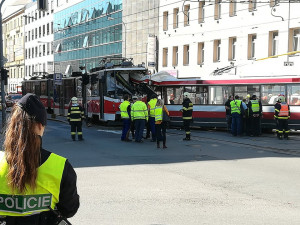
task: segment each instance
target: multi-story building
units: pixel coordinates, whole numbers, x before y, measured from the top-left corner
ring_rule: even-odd
[[[212,78],[212,76],[228,75],[232,78],[259,77],[266,77],[299,76],[300,60],[299,54],[291,53],[291,52],[300,50],[300,28],[298,14],[300,7],[300,3],[285,2],[281,2],[273,0],[269,2],[264,2],[252,1],[243,3],[239,1],[228,1],[224,2],[219,0],[207,1],[191,1],[161,0],[160,7],[159,70],[163,70],[168,71],[172,74],[181,78],[186,77],[191,77]]]
[[[41,76],[53,73],[54,62],[53,47],[53,21],[55,6],[54,1],[48,1],[48,11],[41,11],[37,10],[37,3],[33,2],[26,5],[24,18],[25,26],[25,74],[26,74],[25,78],[27,79],[33,76]]]
[[[23,19],[24,11],[23,7],[3,18],[3,24],[2,22],[3,30],[3,53],[6,62],[4,66],[9,72],[9,79],[7,88],[7,92],[15,92],[20,91],[22,81],[24,77],[24,28],[23,24],[24,18]]]

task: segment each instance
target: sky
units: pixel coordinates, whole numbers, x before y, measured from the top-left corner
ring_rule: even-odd
[[[2,14],[2,18],[4,18],[6,17],[15,11],[16,11],[26,4],[32,2],[32,0],[5,0],[1,10]]]

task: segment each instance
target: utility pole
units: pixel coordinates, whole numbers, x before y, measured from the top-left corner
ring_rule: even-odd
[[[4,64],[3,47],[3,42],[2,25],[3,27],[2,20],[2,6],[5,0],[2,0],[0,4],[0,60],[1,78],[1,95],[2,113],[2,128],[4,128],[6,120],[6,115],[5,102],[5,98],[4,81],[4,77],[2,73],[4,73]]]

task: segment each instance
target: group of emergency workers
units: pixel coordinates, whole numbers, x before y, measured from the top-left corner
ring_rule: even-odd
[[[229,96],[229,98],[225,104],[226,113],[227,129],[234,136],[241,136],[244,132],[250,136],[260,136],[261,132],[262,105],[261,101],[258,100],[256,95],[253,95],[250,99],[250,95],[246,96],[249,98],[248,104],[246,99],[241,100],[237,94],[236,96]],[[288,127],[288,120],[290,117],[290,110],[288,105],[285,100],[284,96],[279,96],[277,102],[274,107],[275,109],[274,118],[276,122],[276,129],[277,137],[280,139],[284,138],[288,139],[289,130]]]
[[[129,142],[132,141],[129,137],[129,134],[134,126],[135,131],[135,135],[131,135],[134,140],[135,138],[135,142],[141,143],[143,138],[146,139],[150,137],[150,131],[151,133],[151,142],[157,142],[157,148],[160,148],[160,141],[164,142],[163,143],[163,148],[167,148],[166,143],[166,134],[167,122],[169,117],[169,113],[166,107],[161,99],[158,99],[156,94],[153,94],[147,104],[143,102],[141,96],[132,96],[132,103],[130,103],[130,99],[128,95],[124,95],[124,100],[120,105],[121,117],[123,121],[123,126],[121,138],[121,141]],[[185,130],[186,136],[182,139],[187,141],[191,140],[191,136],[190,125],[192,120],[193,104],[189,98],[189,93],[185,91],[184,95],[183,106],[181,110],[182,114],[183,124]],[[146,137],[143,137],[144,128],[147,124],[147,131]]]

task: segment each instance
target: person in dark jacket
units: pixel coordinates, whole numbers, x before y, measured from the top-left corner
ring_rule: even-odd
[[[77,133],[79,142],[84,140],[82,136],[82,121],[85,117],[84,116],[84,111],[82,107],[78,104],[78,99],[75,97],[74,96],[71,100],[71,104],[68,110],[68,116],[67,118],[71,126],[71,137],[73,141],[75,141],[76,133]]]
[[[227,131],[230,132],[231,132],[231,120],[232,122],[231,114],[230,103],[233,99],[233,97],[231,94],[228,99],[225,103],[226,117],[227,127]]]
[[[258,100],[257,99],[256,95],[253,95],[250,100],[248,104],[249,115],[249,119],[250,131],[249,129],[250,136],[259,136],[260,134],[260,121],[262,114],[262,105],[260,101]]]
[[[193,111],[193,104],[189,98],[189,94],[190,93],[186,92],[184,94],[184,99],[183,104],[182,102],[183,107],[181,110],[182,114],[183,124],[185,130],[186,136],[186,137],[182,139],[188,141],[192,138],[191,137],[190,125],[193,119],[192,115]]]
[[[14,106],[5,133],[4,148],[4,152],[0,151],[0,194],[1,198],[0,205],[0,224],[13,225],[49,225],[58,224],[60,219],[53,211],[59,212],[60,216],[68,218],[74,216],[79,208],[79,197],[76,184],[77,180],[76,174],[72,166],[67,159],[63,157],[50,152],[42,148],[42,138],[47,121],[47,116],[45,108],[36,95],[32,94],[27,94]]]

